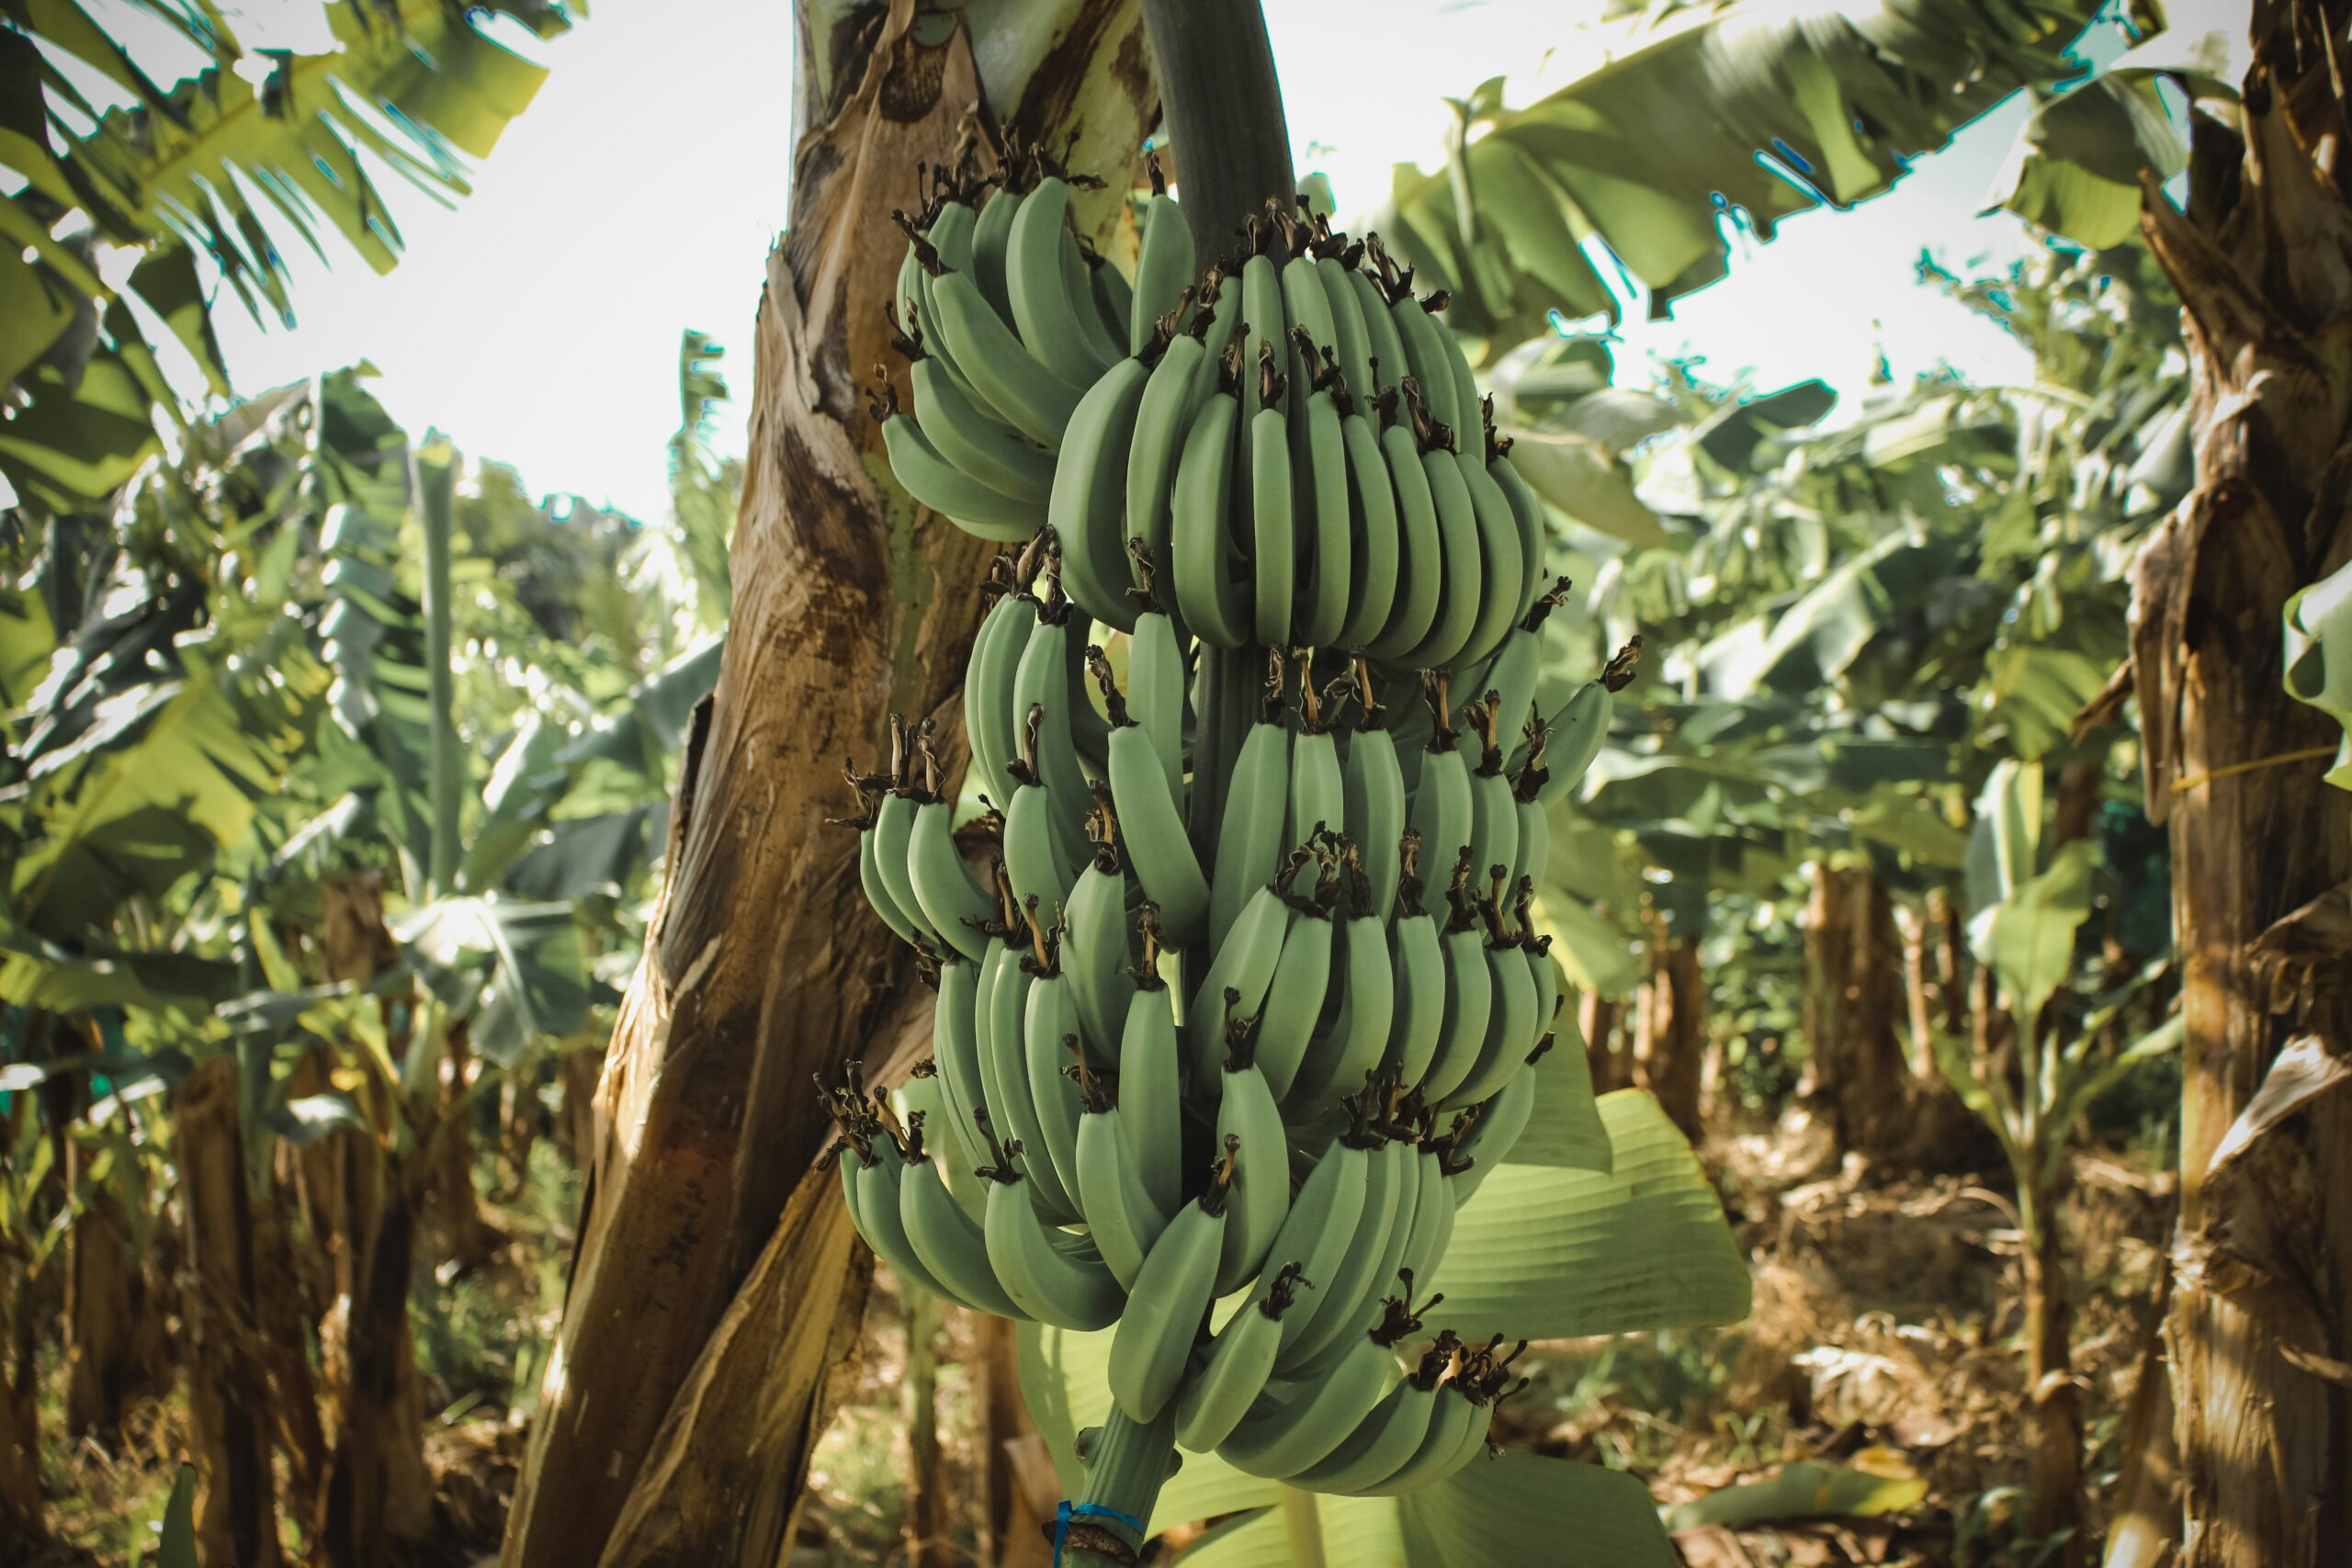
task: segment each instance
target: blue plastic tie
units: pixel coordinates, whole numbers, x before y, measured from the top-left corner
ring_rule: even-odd
[[[1094,1503],[1080,1503],[1074,1506],[1065,1498],[1058,1506],[1054,1536],[1054,1566],[1060,1568],[1064,1541],[1073,1518],[1088,1517],[1101,1517],[1114,1519],[1135,1530],[1139,1538],[1148,1533],[1143,1520],[1106,1506]]]

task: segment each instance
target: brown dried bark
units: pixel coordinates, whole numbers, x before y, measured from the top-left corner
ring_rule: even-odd
[[[176,1091],[175,1152],[178,1167],[185,1246],[183,1346],[188,1380],[192,1457],[198,1472],[196,1525],[201,1560],[208,1563],[271,1568],[279,1562],[265,1393],[247,1348],[254,1336],[256,1283],[252,1208],[244,1168],[234,1059],[219,1055],[198,1065]]]
[[[2180,1562],[2189,1568],[2292,1568],[2337,1560],[2352,1533],[2352,1388],[2304,1368],[2352,1360],[2352,1103],[2318,1067],[2352,1048],[2352,942],[2322,912],[2352,867],[2352,799],[2322,783],[2323,761],[2278,759],[2331,744],[2331,722],[2282,692],[2280,613],[2286,598],[2352,555],[2352,205],[2347,205],[2345,0],[2259,0],[2253,9],[2255,51],[2237,127],[2200,114],[2194,130],[2188,211],[2177,212],[2149,186],[2142,231],[2183,300],[2197,464],[2195,490],[2151,537],[2132,570],[2132,673],[2141,707],[2149,815],[2170,828],[2185,1027],[2181,1203],[2176,1292],[2168,1319],[2182,1497]]]
[[[797,17],[803,67],[789,231],[770,259],[759,324],[749,465],[731,560],[737,596],[721,678],[689,735],[662,897],[602,1077],[577,1255],[501,1560],[509,1568],[589,1562],[734,1562],[773,1568],[826,1404],[824,1365],[853,1330],[865,1280],[831,1176],[810,1170],[827,1135],[809,1076],[836,1077],[900,1019],[913,972],[859,895],[852,838],[824,822],[841,811],[840,762],[876,751],[886,710],[939,719],[943,756],[962,747],[956,689],[974,622],[985,548],[885,486],[880,442],[862,406],[861,382],[888,355],[880,304],[904,249],[888,210],[917,204],[915,164],[947,159],[975,110],[990,110],[1057,146],[1078,131],[1073,164],[1119,176],[1156,114],[1138,22],[1129,3],[1030,7],[1019,23],[1054,39],[1035,66],[989,101],[960,22],[913,34],[914,4],[834,8],[803,0]]]
[[[1888,894],[1868,866],[1835,867],[1825,863],[1816,866],[1805,917],[1807,971],[1804,1022],[1808,1046],[1804,1097],[1825,1110],[1842,1147],[1880,1160],[1905,1150],[1913,1142],[1911,1077],[1897,1028],[1905,1005],[1901,946]]]
[[[1704,1022],[1705,992],[1694,937],[1669,934],[1658,921],[1646,948],[1646,969],[1638,1003],[1634,1055],[1640,1084],[1655,1096],[1670,1119],[1694,1144],[1703,1134],[1702,1100],[1708,1041]]]

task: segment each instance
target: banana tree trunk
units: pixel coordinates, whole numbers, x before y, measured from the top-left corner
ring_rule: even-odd
[[[1578,998],[1578,1023],[1587,1043],[1589,1065],[1596,1096],[1633,1086],[1632,1053],[1622,1040],[1622,1024],[1625,1010],[1623,1001],[1587,990]]]
[[[1702,1101],[1705,1073],[1704,989],[1694,937],[1668,933],[1661,922],[1652,936],[1647,950],[1647,969],[1638,1004],[1635,1056],[1641,1081],[1682,1132],[1695,1143],[1703,1134]]]
[[[1901,948],[1887,892],[1868,866],[1837,867],[1817,865],[1805,919],[1807,969],[1804,1025],[1808,1042],[1807,1098],[1826,1111],[1843,1147],[1883,1160],[1906,1150],[1912,1138],[1910,1076],[1896,1027],[1905,1004]]]
[[[2027,1245],[2022,1263],[2028,1356],[2030,1448],[2028,1457],[2029,1524],[2033,1536],[2045,1541],[2066,1536],[2047,1560],[2055,1568],[2083,1568],[2088,1547],[2082,1531],[2083,1428],[2081,1393],[2073,1371],[2071,1345],[2072,1314],[2068,1265],[2053,1192],[2020,1192]]]
[[[209,1568],[273,1568],[280,1560],[276,1528],[275,1492],[264,1394],[250,1349],[256,1325],[254,1228],[241,1126],[236,1062],[218,1055],[199,1065],[178,1089],[174,1154],[178,1166],[186,1256],[183,1348],[188,1382],[192,1458],[199,1474],[196,1521],[200,1560]]]
[[[853,838],[824,821],[842,811],[841,761],[876,752],[886,711],[938,719],[942,755],[962,747],[958,690],[987,550],[890,487],[860,387],[889,355],[881,305],[905,248],[889,209],[920,206],[916,164],[949,163],[967,126],[1006,122],[1102,173],[1118,191],[1157,109],[1132,3],[978,4],[915,27],[913,0],[876,7],[800,0],[797,144],[788,234],[771,254],[759,320],[748,469],[731,559],[735,600],[722,674],[688,737],[663,894],[601,1079],[577,1253],[501,1556],[507,1568],[664,1561],[774,1568],[787,1536],[838,1359],[854,1342],[865,1270],[831,1175],[811,1169],[827,1129],[808,1080],[927,1036],[927,998],[910,1000],[913,968],[861,899]],[[1106,233],[1116,197],[1091,199],[1087,220]],[[989,32],[984,79],[967,28]]]
[[[118,1429],[139,1374],[135,1280],[125,1214],[118,1195],[101,1187],[89,1193],[69,1233],[66,1287],[66,1427],[69,1434],[109,1438]],[[78,1146],[72,1151],[77,1165],[83,1153]]]
[[[19,1238],[0,1237],[0,1537],[31,1546],[50,1539],[43,1508],[38,1397],[38,1329],[41,1315],[32,1300],[33,1274]],[[0,1120],[0,1134],[14,1134],[14,1117],[32,1115],[28,1098],[18,1095],[8,1120]]]
[[[2338,1561],[2352,1534],[2352,1386],[2326,1371],[2352,1359],[2352,1097],[2334,1092],[2331,1066],[2352,1041],[2352,953],[2342,887],[2352,866],[2352,798],[2323,784],[2332,723],[2281,690],[2281,608],[2287,597],[2352,556],[2345,474],[2352,470],[2352,212],[2345,189],[2346,1],[2258,2],[2254,9],[2254,55],[2235,125],[2196,117],[2185,214],[2151,186],[2143,199],[2143,233],[2183,300],[2197,484],[2149,541],[2134,567],[2131,665],[2142,715],[2149,816],[2169,825],[2185,1032],[2179,1270],[2166,1329],[2174,1371],[2185,1568],[2291,1568]]]

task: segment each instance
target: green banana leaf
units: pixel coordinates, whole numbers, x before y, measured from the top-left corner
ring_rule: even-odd
[[[2150,72],[2111,70],[2038,107],[1995,183],[1994,204],[2053,234],[2098,250],[2120,244],[2138,235],[2143,169],[2166,181],[2187,165],[2186,124],[2171,116]]]
[[[1504,1162],[1460,1211],[1452,1243],[1430,1287],[1446,1294],[1443,1317],[1473,1339],[1498,1330],[1514,1337],[1557,1338],[1723,1325],[1744,1319],[1752,1304],[1749,1275],[1717,1198],[1682,1135],[1646,1092],[1621,1089],[1597,1101],[1612,1157],[1608,1171]]]
[[[1395,1498],[1340,1498],[1287,1491],[1281,1506],[1260,1510],[1219,1527],[1176,1560],[1186,1568],[1291,1568],[1317,1563],[1332,1568],[1477,1568],[1540,1562],[1562,1568],[1671,1568],[1677,1560],[1646,1488],[1635,1476],[1600,1466],[1509,1451],[1486,1461],[1476,1460],[1443,1483]]]
[[[184,1463],[177,1472],[163,1515],[155,1545],[155,1568],[198,1568],[198,1557],[195,1517],[196,1468]]]
[[[2016,1017],[2032,1020],[2072,972],[2077,931],[2090,913],[2094,878],[2100,856],[2095,841],[2076,839],[2057,851],[2048,869],[2024,882],[1970,922],[1968,934],[1980,960],[1990,964]]]
[[[1666,1529],[1675,1530],[1818,1517],[1869,1517],[1906,1511],[1924,1499],[1928,1486],[1924,1478],[1909,1474],[1882,1474],[1871,1470],[1815,1461],[1787,1463],[1771,1478],[1718,1489],[1702,1497],[1662,1510]]]
[[[475,13],[503,12],[545,39],[571,27],[563,7],[537,0],[463,8],[424,0],[326,6],[334,48],[313,53],[242,46],[217,8],[144,7],[206,59],[203,69],[166,89],[150,80],[108,28],[74,0],[17,0],[0,36],[0,164],[21,177],[22,186],[1,197],[0,378],[28,395],[0,465],[20,494],[52,512],[98,501],[121,483],[146,450],[128,445],[132,425],[149,441],[152,407],[176,412],[176,399],[121,299],[139,298],[193,356],[209,394],[229,390],[196,256],[200,251],[254,318],[292,321],[286,254],[298,243],[324,260],[329,230],[380,273],[396,264],[402,240],[369,165],[374,161],[441,202],[471,188],[458,153],[482,159],[534,96],[547,72],[496,43]],[[87,354],[101,317],[111,344],[95,362],[110,366],[95,399],[85,377],[30,369],[44,355]],[[88,234],[148,252],[117,293],[87,265]],[[92,102],[39,49],[42,43],[95,69],[121,95],[117,103]],[[67,220],[93,224],[89,233],[53,233]]]
[[[588,998],[587,964],[573,911],[567,903],[524,903],[487,895],[442,898],[391,920],[390,927],[441,1001],[469,1019],[471,1047],[489,1062],[509,1066],[541,1035],[560,1037],[578,1032],[584,1021]]]
[[[1501,1162],[1504,1166],[1544,1167],[1606,1172],[1611,1168],[1613,1156],[1610,1136],[1593,1091],[1587,1046],[1577,1023],[1574,998],[1567,998],[1555,1024],[1555,1044],[1536,1062],[1536,1097],[1527,1125]]]
[[[2332,715],[2347,728],[2345,745],[2326,776],[2336,786],[2352,790],[2352,564],[2297,593],[2285,607],[2286,686],[2292,695]]]
[[[1842,208],[1885,189],[1920,155],[2018,87],[2058,81],[2072,72],[2064,50],[2098,12],[2097,0],[2060,0],[2033,7],[2008,0],[1871,0],[1835,8],[1739,6],[1669,15],[1664,33],[1521,110],[1504,109],[1496,83],[1461,102],[1448,166],[1435,173],[1399,167],[1388,206],[1368,223],[1421,269],[1423,286],[1453,288],[1455,328],[1499,351],[1552,331],[1553,315],[1616,314],[1621,305],[1580,248],[1595,237],[1649,290],[1653,312],[1725,274],[1724,209],[1743,209],[1768,240],[1781,218],[1824,204]]]

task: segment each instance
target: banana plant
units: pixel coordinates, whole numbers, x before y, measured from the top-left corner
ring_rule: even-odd
[[[2327,774],[2330,783],[2352,790],[2352,566],[2347,566],[2301,592],[2286,607],[2287,685],[2291,694],[2334,716],[2347,728],[2346,744]]]
[[[91,507],[126,481],[158,447],[157,412],[185,431],[181,391],[168,384],[144,323],[158,322],[195,359],[206,393],[229,391],[208,300],[215,275],[254,317],[293,321],[285,254],[299,243],[324,261],[330,234],[380,273],[397,263],[401,236],[360,151],[440,200],[470,189],[463,157],[488,157],[507,123],[529,104],[547,71],[506,50],[482,25],[493,12],[548,39],[570,28],[563,6],[532,0],[459,9],[424,0],[322,7],[334,48],[310,53],[242,41],[218,6],[182,0],[147,0],[141,7],[202,59],[201,67],[167,87],[153,79],[119,37],[75,0],[0,6],[0,91],[13,108],[0,152],[18,187],[0,199],[7,243],[0,256],[0,377],[25,401],[0,448],[0,471],[25,502],[46,513]],[[102,278],[95,259],[99,243],[142,252],[119,289]]]
[[[1995,976],[2000,1001],[2014,1027],[2014,1051],[1990,1059],[1948,1035],[1936,1043],[1946,1077],[1997,1139],[2014,1178],[2022,1264],[2028,1375],[2034,1393],[2035,1434],[2029,1475],[2031,1529],[2046,1540],[2080,1530],[2083,1430],[2078,1393],[2073,1386],[2067,1258],[2056,1214],[2073,1131],[2094,1102],[2138,1063],[2177,1049],[2183,1029],[2177,1014],[2127,1045],[2118,1044],[2118,1026],[2131,1004],[2169,967],[2162,959],[2135,973],[2093,981],[2080,951],[2080,931],[2093,911],[2102,868],[2098,845],[2089,837],[2059,840],[2044,796],[2042,765],[2011,759],[1997,764],[1986,781],[1970,845],[1968,876],[1973,910],[1967,931],[1976,959]]]

